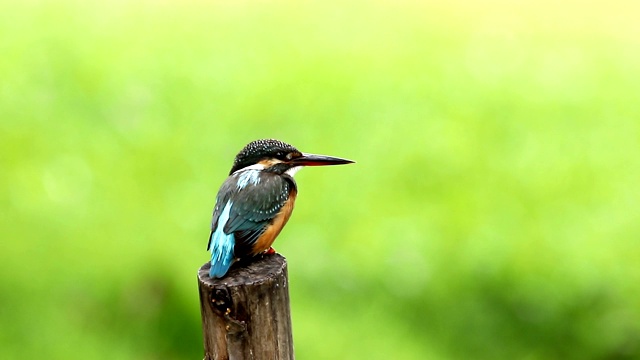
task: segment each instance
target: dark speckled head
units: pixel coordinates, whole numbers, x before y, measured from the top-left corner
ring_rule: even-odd
[[[291,145],[275,139],[263,139],[249,142],[236,156],[230,174],[245,167],[253,165],[263,160],[271,158],[279,159],[283,161],[287,161],[287,155],[291,153],[302,154],[296,148]]]

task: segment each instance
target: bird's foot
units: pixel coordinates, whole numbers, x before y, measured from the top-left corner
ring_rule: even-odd
[[[268,247],[270,248],[266,250],[265,249],[264,254],[270,255],[271,254],[275,254],[276,252],[276,251],[273,247]]]

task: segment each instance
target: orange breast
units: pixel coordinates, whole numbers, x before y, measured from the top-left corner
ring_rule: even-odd
[[[257,240],[253,247],[252,255],[256,255],[270,248],[274,241],[288,221],[293,210],[296,197],[296,191],[292,190],[287,200],[280,211],[273,220],[271,224],[267,226],[266,230],[264,232]]]

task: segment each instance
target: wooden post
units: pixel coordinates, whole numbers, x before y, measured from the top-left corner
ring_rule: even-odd
[[[199,269],[198,277],[204,340],[205,360],[266,359],[286,360],[294,358],[290,313],[287,266],[285,258],[277,253],[259,256],[247,262],[234,264],[226,276],[220,279],[211,279],[208,274],[211,263],[206,263]]]

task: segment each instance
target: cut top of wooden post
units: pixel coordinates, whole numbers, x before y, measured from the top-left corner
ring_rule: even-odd
[[[199,270],[198,276],[200,281],[209,286],[216,286],[223,284],[230,286],[247,285],[265,281],[275,278],[283,273],[287,268],[286,260],[281,254],[260,255],[252,259],[238,262],[234,264],[224,278],[213,278],[209,277],[210,262],[205,263]]]
[[[205,353],[205,359],[294,359],[290,314],[287,269],[286,259],[279,254],[259,255],[248,261],[234,264],[225,277],[218,279],[209,278],[210,263],[207,263],[200,268],[198,273]]]

